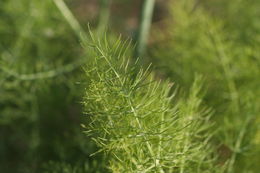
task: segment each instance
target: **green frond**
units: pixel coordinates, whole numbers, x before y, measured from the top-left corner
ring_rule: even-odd
[[[124,43],[119,40],[114,45],[105,40],[99,40],[92,36],[92,40],[91,47],[87,48],[88,53],[92,48],[94,59],[88,67],[87,75],[90,82],[86,89],[86,94],[84,98],[85,114],[91,119],[91,123],[87,126],[88,132],[96,143],[100,148],[99,152],[103,152],[109,155],[109,167],[112,172],[200,172],[214,171],[214,158],[209,143],[211,136],[210,130],[212,125],[209,119],[210,111],[201,108],[200,89],[200,79],[196,80],[190,92],[189,97],[178,99],[171,95],[171,84],[167,82],[156,81],[154,76],[149,69],[140,69],[134,66],[129,56],[126,52],[128,43]]]

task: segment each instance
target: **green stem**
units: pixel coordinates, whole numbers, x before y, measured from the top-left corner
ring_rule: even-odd
[[[240,112],[239,99],[237,88],[235,84],[235,82],[232,75],[231,76],[231,71],[229,65],[229,61],[222,43],[221,42],[221,38],[219,38],[216,32],[211,34],[214,39],[215,45],[219,55],[221,64],[228,84],[228,88],[231,95],[232,104],[233,108],[232,110],[234,114],[238,113]],[[233,173],[234,169],[234,165],[237,157],[237,154],[240,148],[245,136],[247,129],[246,129],[250,121],[250,118],[247,118],[244,123],[243,126],[239,132],[239,134],[235,142],[234,150],[232,153],[227,169],[227,173]]]
[[[236,141],[234,150],[231,157],[230,161],[228,165],[227,173],[233,173],[234,168],[234,164],[236,160],[237,154],[239,150],[244,139],[244,137],[246,133],[246,129],[249,124],[250,120],[250,118],[246,118],[248,119],[245,121],[244,125],[241,130],[240,129],[239,135]]]
[[[99,22],[97,30],[99,35],[105,32],[106,28],[107,28],[110,14],[110,0],[100,0],[100,9]]]
[[[21,32],[19,32],[19,36],[16,41],[13,48],[12,49],[12,53],[11,53],[7,51],[2,54],[3,59],[12,59],[11,63],[10,63],[9,67],[13,67],[20,55],[24,45],[26,41],[25,42],[25,38],[31,33],[35,20],[32,15],[32,8],[30,8],[29,12],[30,14],[27,20],[25,21],[23,26],[21,26]],[[0,83],[0,85],[1,87],[10,75],[5,75],[5,76],[1,78]],[[0,66],[0,68],[3,68],[3,66]],[[31,7],[32,3],[32,1],[30,5]],[[7,57],[3,58],[5,57],[3,56],[9,56]]]
[[[139,30],[138,32],[137,45],[135,52],[135,56],[138,57],[140,57],[144,55],[146,49],[146,45],[148,40],[149,32],[152,20],[154,5],[155,4],[155,0],[145,0],[143,6],[141,20]]]
[[[40,72],[29,74],[21,74],[18,72],[13,71],[5,67],[0,67],[0,71],[1,70],[5,73],[6,73],[8,77],[11,76],[12,76],[20,80],[36,80],[40,79],[51,78],[67,73],[69,73],[74,70],[78,68],[84,64],[85,62],[86,64],[86,60],[80,60],[75,62],[61,67],[56,69],[54,69],[47,71]]]
[[[144,135],[146,141],[146,145],[149,152],[150,152],[151,158],[153,158],[155,166],[155,167],[159,166],[158,168],[160,173],[164,173],[164,170],[163,170],[161,165],[160,164],[159,160],[157,159],[155,154],[150,143],[149,142]],[[143,128],[138,117],[138,115],[130,99],[129,98],[128,102],[130,106],[135,118],[138,125],[140,129],[144,129]]]
[[[82,35],[83,38],[87,37],[86,36],[86,34],[82,28],[78,21],[74,16],[63,0],[53,0],[59,10],[71,27],[75,33],[80,39]]]

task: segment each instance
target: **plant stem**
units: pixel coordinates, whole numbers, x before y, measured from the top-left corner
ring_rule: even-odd
[[[148,40],[149,32],[152,20],[153,12],[155,1],[156,0],[145,0],[142,9],[141,20],[139,29],[138,33],[137,42],[137,46],[135,52],[135,57],[141,57],[145,53],[147,41]]]
[[[110,14],[110,0],[100,0],[100,9],[99,22],[97,30],[99,35],[105,32],[106,28],[108,25],[109,18]]]
[[[158,164],[159,165],[158,170],[159,168],[160,173],[164,173],[164,172],[160,164],[159,160],[157,160],[156,156],[153,150],[151,145],[147,139],[146,138],[145,136],[146,144],[147,148],[151,156],[151,158],[153,158],[155,166],[156,168]],[[140,129],[144,129],[143,128],[140,122],[136,111],[135,108],[134,108],[132,103],[131,100],[128,100],[128,102],[130,106],[135,117],[137,123]]]
[[[79,38],[83,37],[84,39],[86,36],[86,34],[82,28],[78,21],[74,16],[63,0],[53,0],[59,10],[71,27],[75,33]]]
[[[243,125],[242,129],[240,131],[235,144],[235,151],[233,151],[230,161],[228,165],[227,173],[232,173],[234,169],[234,164],[236,160],[238,150],[240,149],[241,145],[241,144],[243,141],[244,137],[246,133],[246,129],[248,126],[250,121],[250,117],[249,119],[248,117]]]
[[[69,73],[74,70],[78,68],[84,64],[85,62],[86,64],[86,60],[79,60],[75,62],[67,65],[65,65],[59,68],[50,70],[48,71],[38,72],[30,74],[21,74],[18,72],[12,71],[12,70],[5,67],[0,67],[0,68],[3,72],[7,74],[7,76],[12,76],[18,79],[19,80],[36,80],[40,79],[51,78],[67,73]]]

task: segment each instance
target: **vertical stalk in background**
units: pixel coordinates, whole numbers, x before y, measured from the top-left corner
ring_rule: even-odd
[[[144,0],[141,17],[140,25],[137,38],[137,44],[135,52],[135,57],[140,57],[145,53],[146,45],[148,40],[149,32],[152,20],[153,12],[155,1],[156,0]]]
[[[53,0],[55,4],[59,10],[71,27],[75,33],[80,39],[82,35],[83,38],[86,38],[86,35],[84,31],[78,21],[74,16],[63,0]]]
[[[105,32],[108,25],[109,18],[110,14],[110,0],[99,0],[100,2],[100,7],[99,22],[97,30],[98,34],[99,35]]]

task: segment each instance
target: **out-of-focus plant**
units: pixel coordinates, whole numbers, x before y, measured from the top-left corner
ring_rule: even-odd
[[[228,160],[228,167],[227,172],[255,172],[259,170],[259,141],[257,136],[259,133],[259,123],[260,102],[259,98],[260,94],[259,89],[260,82],[259,78],[260,74],[260,60],[258,48],[260,44],[259,35],[260,28],[259,11],[260,3],[255,1],[239,1],[240,3],[233,1],[206,1],[208,2],[188,0],[189,1],[174,1],[171,10],[171,17],[168,22],[168,31],[163,33],[158,30],[157,32],[162,41],[156,47],[152,54],[154,55],[154,62],[161,65],[160,72],[176,80],[183,86],[189,87],[194,76],[194,73],[199,73],[205,76],[208,91],[205,98],[206,103],[215,109],[215,118],[217,122],[218,132],[216,136],[216,142],[219,146],[220,162]],[[218,7],[215,3],[219,4]]]
[[[68,164],[81,164],[88,161],[88,155],[94,151],[95,146],[88,142],[82,133],[79,125],[81,121],[81,106],[80,102],[82,93],[81,85],[76,85],[76,83],[82,80],[80,67],[87,61],[80,48],[77,35],[71,28],[61,14],[55,3],[51,0],[37,1],[23,0],[19,1],[13,0],[1,0],[0,3],[0,168],[1,172],[40,172],[42,165],[51,160]]]
[[[148,41],[150,29],[152,21],[154,8],[155,2],[155,0],[145,0],[143,3],[141,19],[140,20],[139,29],[137,35],[137,45],[135,51],[135,57],[142,57],[145,55],[146,47]]]

